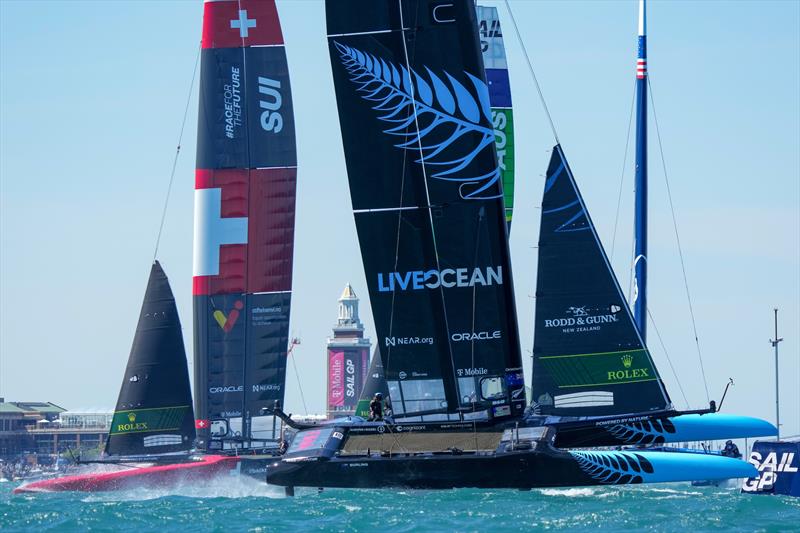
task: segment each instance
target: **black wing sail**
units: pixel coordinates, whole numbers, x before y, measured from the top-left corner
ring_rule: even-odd
[[[131,350],[106,445],[106,453],[113,456],[147,455],[187,451],[192,447],[195,436],[194,417],[187,362],[181,327],[175,302],[168,280],[157,260],[152,267]]]
[[[329,46],[352,202],[384,368],[396,416],[461,417],[454,413],[499,416],[521,413],[523,406],[520,353],[504,211],[502,184],[494,146],[495,137],[473,3],[469,0],[446,2],[427,0],[330,0],[326,3]]]
[[[606,255],[561,148],[558,144],[553,151],[546,177],[540,229],[536,299],[533,380],[533,399],[540,413],[567,416],[595,416],[650,412],[670,408],[671,403],[650,354],[639,335],[625,298]]]

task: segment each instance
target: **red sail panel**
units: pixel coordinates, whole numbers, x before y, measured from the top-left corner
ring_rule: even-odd
[[[207,0],[204,5],[204,12],[202,42],[202,48],[226,48],[246,46],[269,45],[283,44],[283,39],[276,7],[274,0]]]
[[[193,277],[195,328],[195,397],[197,418],[210,421],[198,430],[201,447],[222,448],[222,441],[212,441],[210,436],[271,438],[250,419],[261,415],[261,409],[283,401],[291,294],[296,183],[296,150],[291,92],[282,34],[274,0],[207,0],[204,5],[196,178]]]
[[[193,295],[290,291],[292,271],[296,180],[296,168],[276,169],[244,169],[196,170],[195,223],[195,268]]]
[[[248,240],[250,244],[247,292],[291,291],[295,216],[296,178],[296,168],[262,169],[251,171],[250,203],[250,222],[248,230]]]

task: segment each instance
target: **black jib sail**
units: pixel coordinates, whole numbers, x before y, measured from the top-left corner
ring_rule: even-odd
[[[546,176],[540,229],[534,341],[533,394],[536,409],[543,414],[570,416],[587,416],[650,412],[670,408],[671,403],[650,354],[639,335],[631,314],[561,148],[558,144],[553,151]]]
[[[385,401],[389,399],[389,392],[384,373],[379,347],[376,347],[373,353],[366,379],[359,398],[355,411],[355,415],[367,418],[370,416],[369,405],[376,393],[381,393]]]
[[[494,146],[495,136],[473,2],[469,0],[443,2],[431,0],[329,0],[326,4],[329,45],[352,202],[382,359],[396,417],[419,415],[431,419],[492,416],[498,417],[521,413],[524,403],[521,362],[500,173]]]
[[[209,449],[274,446],[279,426],[272,416],[261,416],[262,410],[283,401],[291,298],[296,178],[296,157],[293,112],[287,62],[281,29],[274,0],[206,0],[204,10],[195,202],[194,260],[195,390],[199,446]]]
[[[194,417],[186,356],[179,317],[169,282],[157,260],[152,267],[131,350],[105,448],[106,454],[116,456],[148,455],[187,451],[192,447],[195,436]]]

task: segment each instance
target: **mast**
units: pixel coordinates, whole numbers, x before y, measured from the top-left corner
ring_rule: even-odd
[[[775,391],[776,413],[776,427],[777,429],[776,440],[780,442],[780,420],[779,397],[779,368],[778,349],[778,345],[783,339],[778,337],[777,320],[778,309],[774,307],[774,327],[775,334],[774,338],[769,341],[774,348],[775,364]]]
[[[637,78],[636,87],[636,157],[635,180],[635,224],[634,285],[633,306],[635,321],[643,340],[646,341],[646,325],[647,303],[646,293],[647,277],[647,104],[646,30],[645,0],[639,0],[638,52],[636,74]]]

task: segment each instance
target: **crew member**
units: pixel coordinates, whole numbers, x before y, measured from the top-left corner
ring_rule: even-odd
[[[383,398],[381,393],[376,393],[370,403],[369,406],[370,415],[368,419],[370,421],[383,421]]]
[[[737,446],[731,440],[727,440],[724,448],[721,453],[721,455],[734,458],[741,458],[741,454]]]

